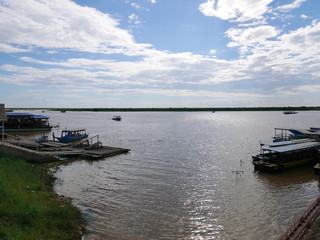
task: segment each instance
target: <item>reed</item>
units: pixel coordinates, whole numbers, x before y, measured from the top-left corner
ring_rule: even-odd
[[[6,156],[0,156],[0,239],[31,240],[39,240],[52,239],[67,240],[81,239],[83,227],[81,215],[80,211],[76,208],[66,199],[58,196],[51,191],[50,184],[52,184],[53,179],[47,171],[40,171],[38,166],[34,166],[20,159],[16,159]]]

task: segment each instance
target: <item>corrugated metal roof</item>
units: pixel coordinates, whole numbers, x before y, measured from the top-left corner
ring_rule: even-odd
[[[278,152],[280,153],[293,151],[298,150],[306,149],[309,148],[313,148],[320,147],[320,142],[303,142],[305,143],[292,144],[283,146],[279,146],[273,147],[275,146],[270,146],[266,145],[261,148],[264,150]]]
[[[0,122],[6,122],[7,120],[6,112],[5,109],[5,105],[4,104],[0,104]]]
[[[25,112],[9,112],[8,111],[7,116],[31,116],[34,115],[26,112]]]
[[[278,131],[281,130],[288,131],[293,134],[296,135],[319,135],[319,130],[318,132],[310,129],[301,129],[285,128],[276,128],[274,129]]]
[[[304,139],[299,139],[287,141],[282,141],[266,143],[262,143],[262,145],[266,145],[270,147],[276,147],[288,145],[301,143],[308,142],[312,142],[316,141],[315,139],[307,138],[302,138]]]
[[[87,129],[79,128],[77,129],[66,129],[61,131],[64,132],[71,132],[80,131],[84,131]]]
[[[7,116],[15,116],[19,117],[17,116],[21,117],[21,116],[33,118],[38,119],[48,119],[49,117],[41,115],[36,115],[25,112],[9,112],[8,111]]]
[[[41,115],[34,115],[33,118],[38,119],[49,119],[49,117]]]

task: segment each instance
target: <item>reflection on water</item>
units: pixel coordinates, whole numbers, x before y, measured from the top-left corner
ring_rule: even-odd
[[[305,167],[284,172],[280,174],[263,174],[254,172],[250,157],[259,151],[259,141],[269,141],[273,135],[275,127],[296,127],[303,128],[316,127],[320,117],[319,112],[301,112],[292,116],[284,115],[280,112],[258,112],[174,113],[159,112],[155,113],[121,113],[122,121],[118,122],[110,120],[114,113],[68,113],[46,112],[52,122],[59,122],[62,129],[66,127],[83,127],[93,135],[98,133],[103,144],[131,149],[130,153],[98,161],[79,161],[64,167],[57,173],[58,181],[55,188],[58,193],[73,198],[75,204],[81,208],[88,222],[89,235],[85,239],[248,239],[275,239],[281,235],[296,217],[300,215],[319,193],[319,178],[313,174],[312,167]],[[244,171],[237,176],[233,171]],[[55,133],[59,136],[59,130],[55,129]],[[310,236],[318,234],[316,230]]]

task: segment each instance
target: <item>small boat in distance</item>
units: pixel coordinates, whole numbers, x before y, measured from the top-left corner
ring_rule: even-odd
[[[61,137],[55,137],[57,138],[59,142],[64,143],[68,143],[80,140],[88,137],[88,134],[87,134],[85,129],[66,129],[61,132]]]
[[[284,111],[283,114],[297,114],[299,112],[293,111]]]
[[[121,116],[113,116],[112,119],[113,120],[117,121],[121,121]]]

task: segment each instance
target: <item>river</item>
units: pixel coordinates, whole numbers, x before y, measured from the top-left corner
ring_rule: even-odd
[[[72,198],[74,204],[82,210],[87,223],[88,234],[85,240],[156,239],[183,239],[262,240],[277,239],[319,194],[319,177],[314,175],[312,165],[289,170],[276,174],[266,174],[255,172],[250,157],[259,152],[259,142],[271,141],[276,127],[299,128],[320,127],[320,111],[307,111],[292,115],[285,115],[281,112],[125,112],[118,113],[102,112],[68,112],[64,113],[47,111],[44,114],[50,117],[50,123],[60,123],[60,129],[54,129],[56,137],[63,128],[86,128],[91,137],[98,134],[103,145],[132,149],[129,153],[95,161],[80,160],[60,168],[56,174],[57,180],[54,190],[59,194]],[[309,240],[319,238],[319,219],[305,237]],[[121,115],[123,120],[119,122],[111,120],[113,115]]]

